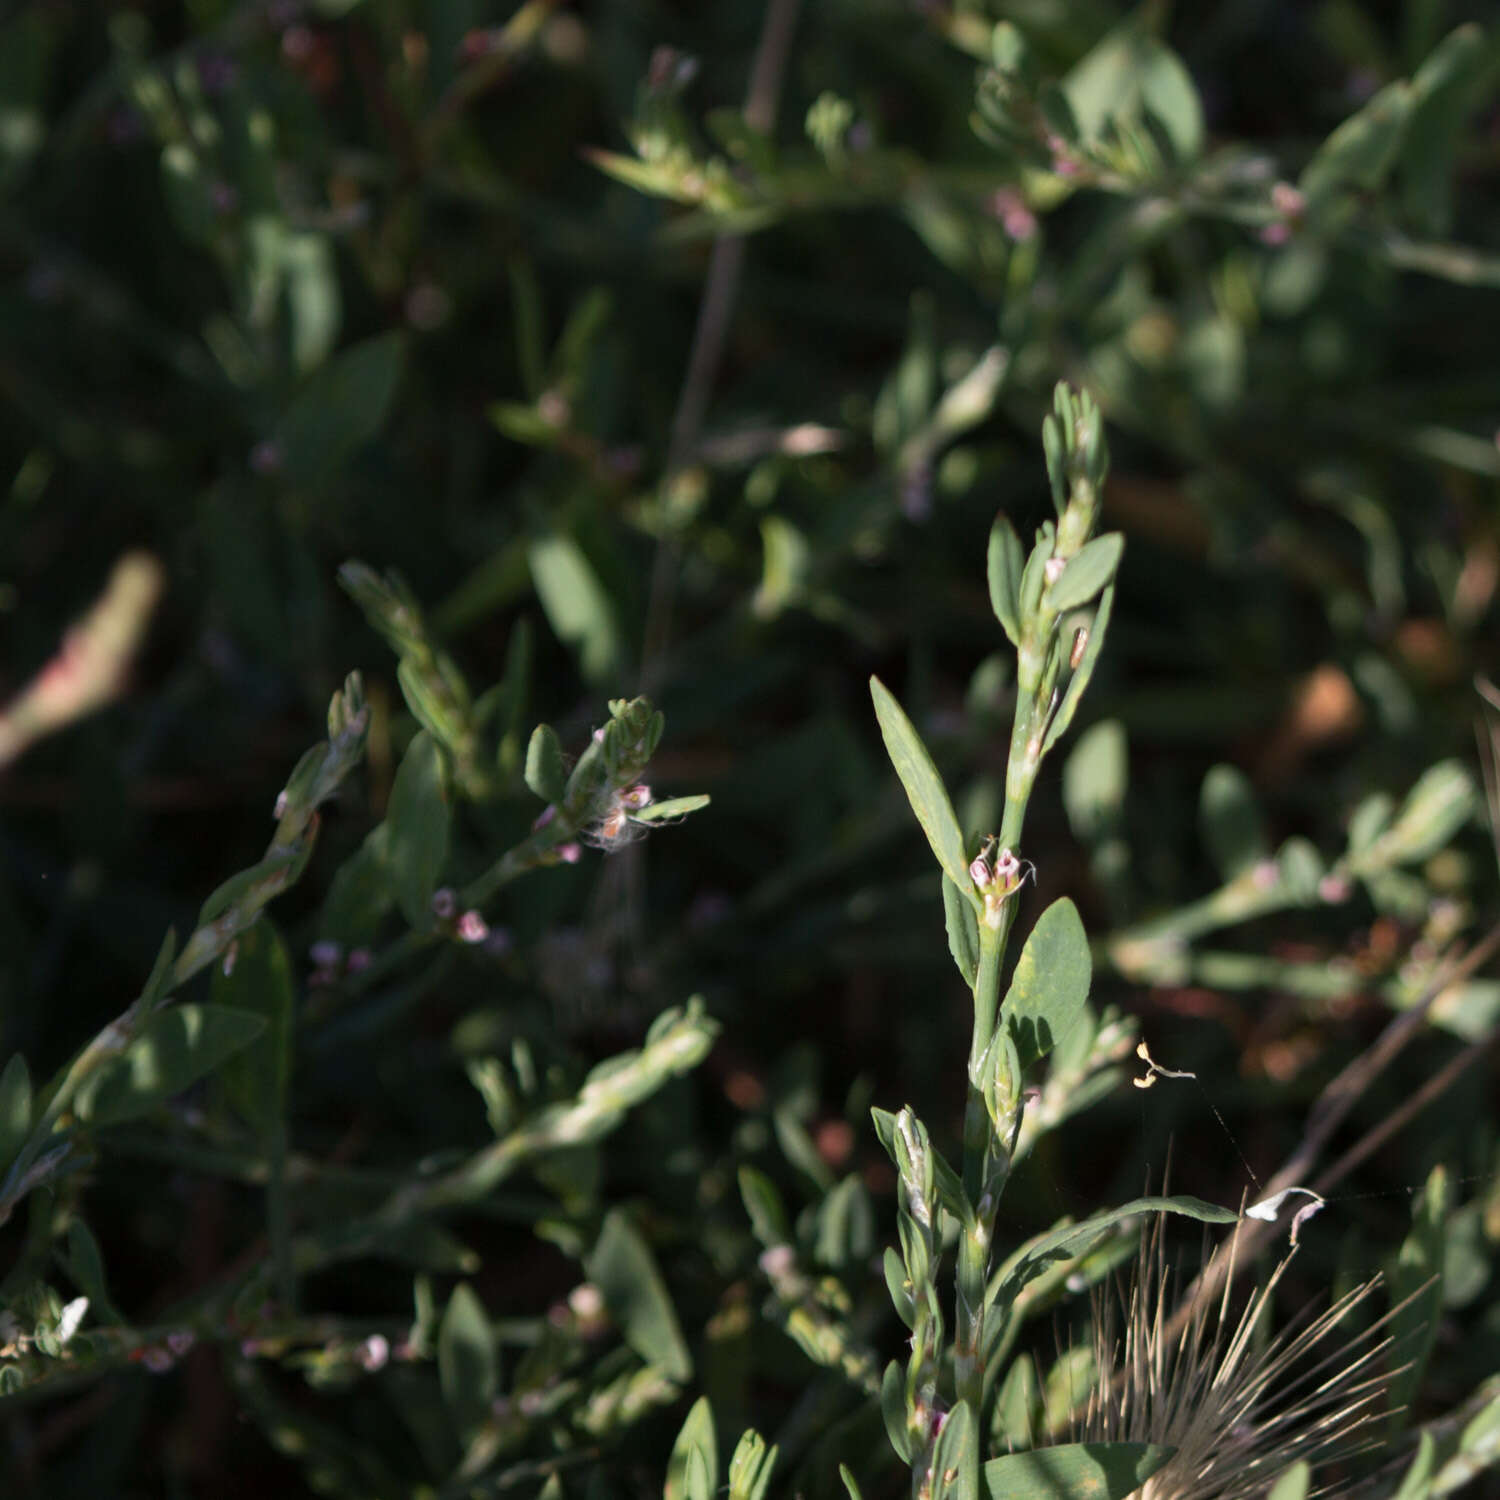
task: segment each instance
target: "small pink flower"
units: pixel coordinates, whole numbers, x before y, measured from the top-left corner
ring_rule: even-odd
[[[481,943],[489,936],[489,928],[481,914],[476,909],[463,912],[457,923],[457,935],[461,941],[472,944]]]
[[[578,863],[582,856],[582,846],[576,842],[570,842],[562,845],[556,851],[559,858],[562,862],[570,865]]]
[[[388,1360],[390,1352],[388,1341],[381,1334],[373,1334],[363,1341],[357,1350],[357,1357],[362,1367],[368,1372],[374,1373],[384,1367]]]

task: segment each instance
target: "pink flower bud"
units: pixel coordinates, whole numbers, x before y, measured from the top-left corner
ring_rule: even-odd
[[[488,926],[481,914],[476,909],[463,912],[457,923],[457,936],[465,943],[481,943],[489,936]]]
[[[455,892],[450,888],[444,887],[434,892],[431,902],[431,908],[435,916],[441,921],[448,921],[455,915],[457,908],[457,902]]]
[[[562,845],[556,851],[559,858],[562,862],[570,865],[578,863],[582,856],[582,846],[576,842],[570,842]]]
[[[376,1372],[386,1364],[390,1353],[388,1341],[380,1334],[372,1334],[359,1346],[357,1357],[362,1367],[368,1372]]]

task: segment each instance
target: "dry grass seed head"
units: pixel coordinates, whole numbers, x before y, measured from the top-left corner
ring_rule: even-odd
[[[1243,1500],[1262,1495],[1288,1466],[1301,1459],[1316,1464],[1360,1452],[1376,1441],[1372,1425],[1386,1414],[1386,1390],[1394,1372],[1381,1357],[1393,1341],[1378,1335],[1391,1314],[1341,1342],[1333,1336],[1381,1283],[1375,1276],[1325,1309],[1267,1337],[1263,1330],[1275,1292],[1296,1253],[1290,1251],[1235,1319],[1230,1306],[1231,1271],[1221,1297],[1197,1295],[1185,1310],[1174,1306],[1176,1279],[1166,1261],[1161,1215],[1143,1233],[1136,1275],[1119,1299],[1098,1297],[1093,1321],[1096,1380],[1076,1429],[1081,1441],[1134,1441],[1173,1446],[1178,1453],[1137,1492],[1147,1500]],[[1123,1310],[1125,1324],[1122,1338],[1117,1324]]]

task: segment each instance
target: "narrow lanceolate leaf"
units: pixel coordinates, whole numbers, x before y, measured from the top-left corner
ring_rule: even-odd
[[[876,713],[888,754],[929,843],[944,872],[960,892],[967,893],[971,903],[976,902],[968,872],[962,833],[944,784],[926,748],[904,711],[878,678],[871,677],[871,689]]]
[[[236,961],[227,974],[217,968],[212,975],[211,992],[214,1002],[265,1019],[266,1032],[228,1061],[222,1074],[228,1098],[245,1119],[265,1133],[282,1118],[291,1075],[295,1009],[295,986],[288,952],[269,920],[263,917],[238,938]]]
[[[1443,1298],[1443,1280],[1448,1212],[1452,1194],[1446,1170],[1435,1167],[1413,1207],[1413,1228],[1401,1248],[1389,1278],[1393,1303],[1397,1304],[1391,1316],[1390,1335],[1401,1353],[1402,1365],[1389,1384],[1393,1434],[1401,1429],[1434,1346]]]
[[[631,813],[631,821],[646,824],[675,820],[708,806],[712,798],[706,794],[695,794],[678,798],[667,799],[661,802],[652,804]]]
[[[994,1278],[986,1294],[986,1302],[1012,1298],[1027,1284],[1054,1263],[1084,1255],[1120,1221],[1148,1212],[1169,1212],[1209,1223],[1231,1224],[1238,1221],[1236,1212],[1188,1195],[1162,1196],[1154,1195],[1137,1199],[1073,1225],[1066,1225],[1037,1237],[1012,1259]]]
[[[1309,212],[1315,213],[1336,193],[1348,190],[1376,191],[1380,185],[1399,151],[1413,96],[1410,84],[1399,80],[1380,90],[1355,114],[1341,124],[1317,150],[1302,172],[1298,185],[1306,198]]]
[[[1023,558],[1020,541],[1008,518],[1003,514],[998,516],[990,533],[987,558],[989,593],[994,613],[1012,644],[1019,646],[1021,634],[1019,602]]]
[[[1009,1025],[1023,1069],[1046,1055],[1079,1019],[1088,995],[1092,972],[1091,956],[1083,924],[1071,899],[1061,898],[1046,909],[1027,938],[1002,1007],[1001,1018]]]
[[[1058,614],[1085,605],[1113,580],[1123,551],[1124,539],[1120,533],[1111,533],[1091,540],[1070,560],[1047,594],[1047,603]]]
[[[1199,823],[1203,840],[1223,880],[1228,881],[1269,856],[1270,850],[1262,814],[1249,779],[1237,767],[1222,764],[1212,767],[1206,776],[1200,794]]]
[[[480,1300],[467,1283],[460,1283],[453,1291],[439,1327],[437,1343],[437,1359],[440,1385],[444,1400],[460,1436],[466,1436],[486,1415],[498,1387],[497,1351],[494,1336]]]
[[[711,1496],[718,1483],[719,1461],[713,1414],[707,1396],[698,1399],[691,1408],[670,1454],[664,1485],[663,1500],[698,1500],[689,1476],[690,1460],[696,1456],[701,1462],[700,1485],[706,1483],[707,1494]]]
[[[692,1362],[667,1290],[648,1245],[624,1213],[617,1209],[606,1215],[597,1243],[585,1262],[589,1279],[599,1287],[606,1305],[629,1346],[648,1363],[655,1366],[673,1381],[684,1382],[692,1375]]]
[[[1088,628],[1088,636],[1078,665],[1074,670],[1062,699],[1044,738],[1043,753],[1047,753],[1068,729],[1090,680],[1100,655],[1112,612],[1115,586],[1112,582],[1103,590],[1098,607]]]
[[[978,1431],[971,1409],[967,1401],[960,1401],[948,1413],[933,1453],[930,1492],[934,1500],[979,1500]]]
[[[977,978],[979,946],[978,924],[973,904],[965,898],[962,892],[946,874],[942,877],[942,889],[946,927],[950,952],[966,984],[972,989]]]
[[[32,1094],[28,1070],[24,1057],[18,1053],[11,1057],[0,1076],[0,1176],[20,1150],[29,1131],[32,1106]]]
[[[556,803],[561,800],[566,783],[566,770],[561,746],[555,731],[548,725],[539,723],[534,730],[528,745],[524,774],[527,787],[546,803]]]
[[[81,1092],[74,1106],[77,1116],[96,1125],[114,1124],[144,1114],[188,1087],[259,1036],[267,1026],[264,1017],[239,1009],[213,1005],[182,1005],[157,1015],[121,1057],[101,1069]]]
[[[908,1432],[903,1371],[899,1362],[892,1360],[887,1364],[881,1382],[880,1407],[887,1434],[892,1446],[903,1462],[910,1462],[912,1455],[911,1440]]]
[[[1175,1448],[1142,1443],[1070,1443],[992,1459],[983,1466],[984,1488],[990,1500],[1123,1500],[1175,1455]]]
[[[436,740],[424,730],[415,737],[403,758],[394,782],[386,819],[390,865],[395,892],[403,915],[411,926],[424,931],[431,923],[431,900],[448,858],[451,817],[441,753]]]
[[[729,1465],[729,1500],[765,1500],[778,1454],[778,1447],[767,1445],[763,1437],[753,1429],[749,1429],[740,1438]]]

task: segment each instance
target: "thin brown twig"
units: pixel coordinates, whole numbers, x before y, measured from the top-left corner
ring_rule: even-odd
[[[1338,1183],[1425,1108],[1438,1098],[1500,1039],[1500,1027],[1494,1027],[1463,1049],[1403,1102],[1401,1106],[1367,1132],[1365,1136],[1314,1181],[1313,1188],[1321,1195]]]
[[[1421,1028],[1434,1001],[1452,985],[1471,976],[1500,949],[1500,928],[1498,924],[1461,957],[1449,962],[1429,984],[1417,1004],[1392,1020],[1372,1045],[1331,1080],[1312,1108],[1303,1138],[1278,1172],[1262,1188],[1263,1199],[1305,1182],[1325,1146],[1365,1091]],[[1278,1232],[1274,1223],[1241,1223],[1239,1253],[1231,1262],[1221,1245],[1182,1301],[1188,1309],[1197,1295],[1211,1295],[1225,1282],[1251,1264],[1266,1241]],[[1387,1131],[1371,1144],[1362,1141],[1319,1178],[1319,1192],[1340,1179],[1392,1132]],[[1487,1037],[1461,1054],[1462,1067],[1451,1063],[1442,1071],[1455,1077],[1476,1058],[1493,1037]],[[1441,1091],[1427,1084],[1412,1097],[1423,1101],[1405,1114],[1408,1119]]]
[[[669,435],[669,444],[661,486],[665,493],[689,461],[698,438],[724,351],[744,260],[744,238],[738,234],[722,234],[714,239],[685,375]],[[761,135],[771,134],[789,50],[801,0],[768,0],[751,72],[744,109],[745,122]],[[652,567],[642,653],[641,692],[650,694],[660,674],[670,626],[680,550],[672,536],[664,534],[658,541]]]

